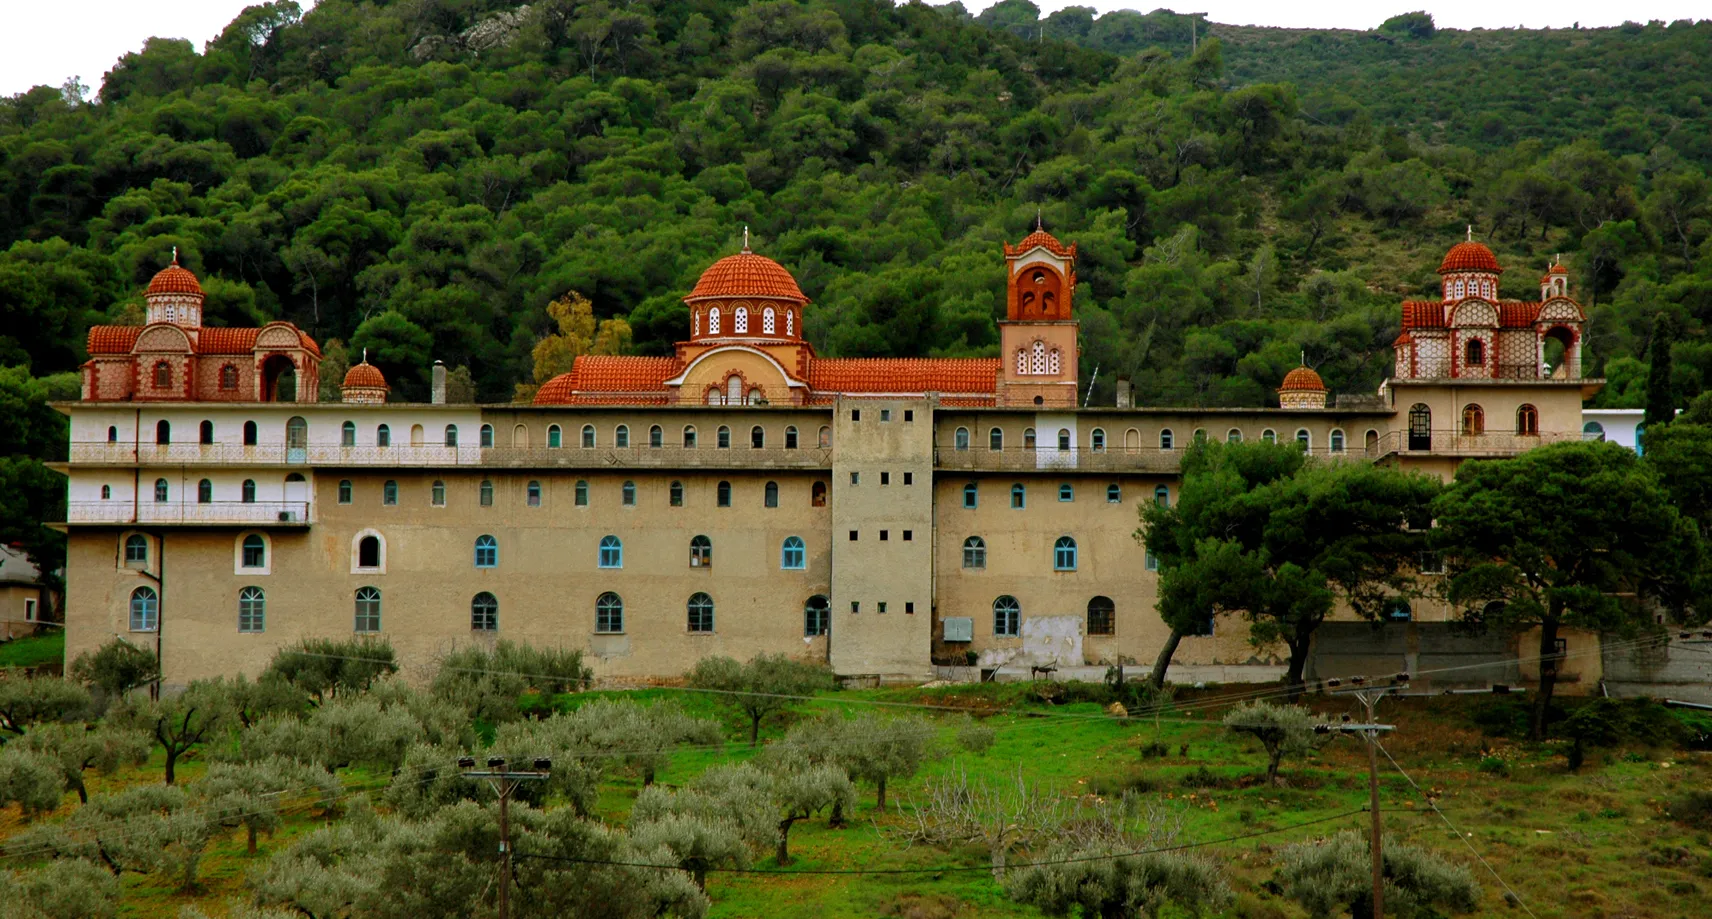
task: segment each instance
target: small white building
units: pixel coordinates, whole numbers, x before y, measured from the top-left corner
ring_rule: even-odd
[[[1645,413],[1644,409],[1587,409],[1583,408],[1583,439],[1608,441],[1642,452],[1638,445],[1640,436],[1644,431],[1643,418]]]
[[[44,592],[40,584],[40,573],[22,547],[15,545],[0,545],[0,641],[34,634],[38,622],[45,621]]]

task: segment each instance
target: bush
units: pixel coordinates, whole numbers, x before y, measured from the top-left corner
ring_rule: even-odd
[[[1228,783],[1226,779],[1213,772],[1203,764],[1184,776],[1181,781],[1184,787],[1201,789],[1225,787]]]
[[[1478,765],[1479,772],[1504,777],[1509,776],[1511,770],[1508,762],[1500,757],[1488,756],[1481,759]]]
[[[994,745],[996,738],[996,729],[984,722],[971,719],[959,728],[956,737],[958,744],[969,752],[979,754],[984,753]]]
[[[1569,769],[1573,771],[1580,768],[1589,749],[1599,747],[1612,747],[1627,743],[1654,745],[1674,742],[1682,732],[1682,724],[1662,705],[1647,699],[1620,699],[1599,698],[1582,705],[1559,726],[1557,732],[1572,742],[1566,751]]]
[[[581,650],[535,647],[501,639],[492,649],[474,646],[453,651],[443,658],[432,685],[434,695],[463,705],[474,713],[476,718],[495,724],[516,720],[525,714],[540,717],[552,713],[545,697],[582,690],[592,678],[592,670],[584,664]],[[525,696],[532,690],[540,695]]]
[[[261,679],[277,675],[309,695],[317,704],[343,693],[364,693],[379,677],[397,672],[396,655],[390,643],[384,639],[353,638],[344,640],[326,639],[308,639],[278,650]]]
[[[1669,812],[1672,819],[1687,826],[1703,830],[1712,830],[1712,790],[1695,789],[1686,791],[1672,799],[1669,806]]]
[[[1284,895],[1301,903],[1312,917],[1330,917],[1347,913],[1353,916],[1371,916],[1371,859],[1367,841],[1361,833],[1344,830],[1328,840],[1289,846],[1281,854],[1277,880]],[[1472,911],[1478,904],[1481,890],[1468,870],[1450,862],[1431,850],[1390,841],[1383,848],[1386,915],[1402,919]]]
[[[97,690],[106,698],[116,697],[157,680],[159,672],[158,660],[151,650],[139,647],[115,637],[93,652],[87,652],[77,657],[71,665],[71,674],[74,679]]]
[[[1141,744],[1140,755],[1145,758],[1163,758],[1169,756],[1170,752],[1170,746],[1161,741],[1156,740]]]

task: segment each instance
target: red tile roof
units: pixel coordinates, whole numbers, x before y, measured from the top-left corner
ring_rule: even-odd
[[[1420,328],[1446,328],[1446,313],[1445,304],[1441,301],[1405,301],[1402,305],[1403,328],[1406,330]]]
[[[1018,255],[1038,246],[1044,247],[1054,254],[1062,258],[1073,257],[1074,246],[1067,248],[1056,238],[1042,228],[1038,228],[1026,236],[1014,247],[1006,246],[1006,255]]]
[[[812,390],[819,392],[852,393],[913,393],[934,391],[953,393],[993,393],[1001,363],[997,358],[950,358],[928,359],[900,358],[856,358],[852,359],[811,359],[808,365],[807,381]]]
[[[198,354],[248,354],[253,351],[260,329],[250,328],[203,327],[193,333],[194,352]],[[88,332],[87,349],[90,354],[130,354],[144,326],[92,326]],[[319,346],[306,333],[296,329],[301,347],[318,357],[322,355]]]
[[[1302,366],[1293,369],[1286,374],[1279,388],[1280,392],[1298,391],[1327,392],[1326,388],[1321,377],[1312,369]]]
[[[389,389],[383,374],[379,369],[364,361],[350,367],[343,379],[342,387],[357,387]]]
[[[1441,274],[1446,272],[1472,270],[1501,273],[1502,269],[1491,250],[1483,244],[1470,241],[1455,244],[1447,253],[1438,270]]]
[[[644,404],[667,401],[666,381],[679,373],[683,367],[675,357],[601,356],[584,355],[576,357],[571,371],[553,378],[541,386],[534,399],[534,404],[542,405],[605,402]]]
[[[201,354],[248,354],[253,351],[260,330],[255,328],[217,328],[202,328],[196,338],[195,351]]]
[[[319,358],[322,356],[321,350],[316,342],[305,332],[298,330],[300,342],[303,348]]]
[[[1542,306],[1539,302],[1504,301],[1498,304],[1499,314],[1499,326],[1505,328],[1524,328],[1532,326],[1537,318]]]
[[[192,272],[178,265],[175,251],[173,262],[154,276],[147,288],[146,294],[194,294],[199,295],[203,293],[196,276]]]
[[[89,329],[87,341],[87,350],[89,354],[129,354],[134,346],[142,330],[140,326],[93,326]]]
[[[772,259],[746,251],[720,259],[703,272],[694,288],[684,299],[688,301],[711,298],[729,298],[756,297],[791,300],[801,304],[810,302],[789,272]]]

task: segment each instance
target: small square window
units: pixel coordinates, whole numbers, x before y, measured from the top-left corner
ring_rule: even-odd
[[[887,604],[884,600],[877,603],[877,614],[883,614],[887,612]]]
[[[902,535],[903,541],[912,541],[913,534],[913,530],[904,530]]]
[[[853,409],[851,413],[851,419],[853,423],[860,422],[860,409]]]
[[[904,410],[904,421],[907,423],[913,422],[914,418],[913,410]]]
[[[882,472],[880,475],[880,484],[883,486],[889,485],[889,472]]]
[[[879,533],[879,537],[880,541],[888,541],[889,534],[889,530],[882,529]]]
[[[859,472],[852,471],[850,474],[850,485],[859,485]]]
[[[905,611],[906,614],[915,614],[915,604],[912,602],[906,602]]]
[[[849,530],[849,541],[858,541],[858,530]]]
[[[909,472],[905,472],[903,475],[903,485],[908,486],[913,485],[913,473]]]
[[[890,422],[892,417],[892,413],[890,409],[882,409],[880,420],[883,422]]]
[[[850,610],[852,614],[858,614],[860,611],[860,601],[852,601]]]

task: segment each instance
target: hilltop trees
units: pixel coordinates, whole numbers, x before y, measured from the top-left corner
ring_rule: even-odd
[[[690,686],[712,692],[717,700],[737,711],[748,720],[751,747],[758,743],[760,728],[764,720],[794,704],[801,697],[832,686],[831,673],[823,667],[791,659],[781,654],[760,654],[743,664],[724,656],[702,657],[687,677]]]

